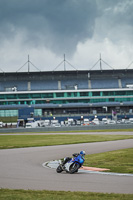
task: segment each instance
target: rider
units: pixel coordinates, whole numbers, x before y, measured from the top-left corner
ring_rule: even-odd
[[[85,157],[85,151],[81,150],[83,151],[80,151],[80,153],[76,153],[72,154],[75,158],[76,157],[79,155],[85,160],[84,155]],[[64,166],[67,162],[71,160],[71,157],[66,157],[63,162],[62,165]]]

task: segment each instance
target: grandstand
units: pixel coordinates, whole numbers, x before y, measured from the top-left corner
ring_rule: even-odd
[[[116,70],[111,69],[107,70],[81,70],[57,71],[35,72],[14,72],[8,73],[4,72],[0,73],[0,117],[15,116],[19,116],[19,109],[25,109],[32,108],[34,113],[34,117],[38,117],[45,118],[52,116],[63,116],[70,117],[68,116],[95,115],[93,114],[102,115],[108,115],[112,113],[112,110],[115,110],[122,116],[129,114],[132,115],[133,105],[133,69],[128,69],[126,70],[122,69]]]

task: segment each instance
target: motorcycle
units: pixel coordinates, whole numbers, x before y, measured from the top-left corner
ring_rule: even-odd
[[[78,172],[78,170],[83,164],[85,160],[83,155],[77,154],[73,154],[74,157],[72,158],[66,158],[63,163],[62,161],[57,168],[56,171],[57,173],[61,173],[62,171],[66,171],[68,173],[72,174],[76,172]]]

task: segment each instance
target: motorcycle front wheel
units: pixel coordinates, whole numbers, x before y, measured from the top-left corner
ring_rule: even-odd
[[[78,172],[78,170],[80,167],[81,166],[77,163],[73,163],[69,168],[69,173],[72,174],[76,172]]]
[[[61,165],[59,165],[56,170],[57,173],[61,173],[63,170]]]

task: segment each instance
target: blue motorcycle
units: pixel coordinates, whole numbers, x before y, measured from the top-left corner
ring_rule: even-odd
[[[85,160],[84,156],[85,154],[86,153],[82,154],[76,154],[78,153],[74,154],[73,153],[73,158],[68,157],[64,159],[64,161],[60,163],[60,164],[57,168],[57,170],[56,168],[57,173],[61,173],[62,171],[66,171],[68,173],[72,174],[76,172],[78,172],[78,170],[83,164]],[[85,151],[80,151],[83,152]]]

